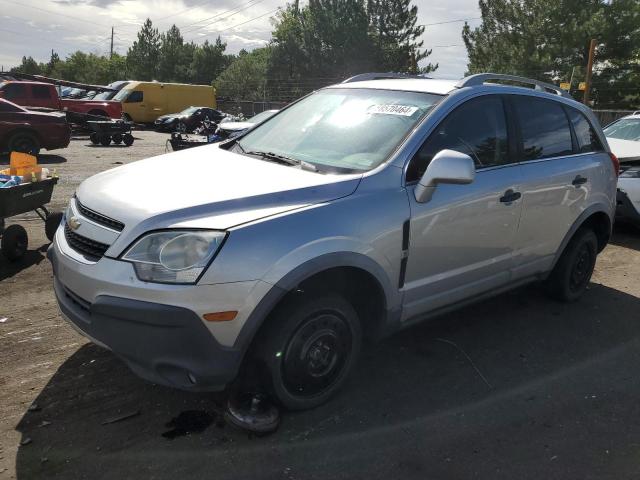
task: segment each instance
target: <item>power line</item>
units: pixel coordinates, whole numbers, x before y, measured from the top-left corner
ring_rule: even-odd
[[[211,25],[220,21],[225,20],[235,15],[266,0],[251,0],[244,6],[235,12],[232,11],[236,9],[229,10],[220,14],[212,16],[205,20],[207,20],[215,18],[217,19],[207,24],[197,26],[184,32],[185,34],[205,28]],[[229,13],[230,12],[234,12],[223,18],[217,18],[225,13]],[[194,25],[203,21],[202,21],[193,23],[181,28],[185,28],[189,26]]]
[[[221,33],[240,26],[254,21],[274,13],[279,9],[277,8],[263,14],[245,21],[218,31],[209,33],[204,35],[202,35],[198,38],[203,38],[209,36],[219,34]]]
[[[424,27],[440,25],[454,23],[464,22],[474,20],[482,19],[482,17],[472,17],[470,18],[458,19],[445,21],[437,22],[426,24],[418,25]]]

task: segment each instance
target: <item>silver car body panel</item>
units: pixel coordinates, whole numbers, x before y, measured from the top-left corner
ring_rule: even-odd
[[[384,163],[364,174],[348,175],[321,174],[229,152],[214,145],[167,154],[106,171],[83,182],[76,194],[84,206],[125,224],[121,233],[84,217],[73,199],[66,215],[79,217],[78,234],[110,246],[98,261],[85,259],[68,244],[62,227],[58,230],[52,247],[59,259],[56,278],[88,303],[102,295],[162,303],[195,311],[201,319],[205,312],[233,310],[240,312],[232,322],[202,322],[222,346],[247,345],[276,301],[305,278],[324,269],[343,266],[358,268],[371,274],[382,288],[388,321],[407,324],[434,311],[547,274],[559,256],[570,235],[590,213],[602,212],[614,219],[616,178],[609,159],[607,141],[597,128],[606,152],[577,155],[476,170],[475,180],[469,185],[438,185],[429,203],[416,203],[413,191],[416,185],[404,181],[409,160],[437,126],[454,108],[476,96],[501,94],[545,97],[581,110],[595,126],[597,122],[589,109],[564,97],[502,84],[456,88],[456,81],[413,79],[395,79],[339,84],[337,88],[376,88],[418,91],[447,95],[410,133]],[[139,281],[131,264],[117,259],[136,239],[147,232],[167,228],[202,228],[228,231],[228,238],[197,285],[164,285]],[[498,200],[508,189],[522,191],[522,198],[508,205]],[[577,174],[588,177],[589,182],[577,188],[570,183]]]

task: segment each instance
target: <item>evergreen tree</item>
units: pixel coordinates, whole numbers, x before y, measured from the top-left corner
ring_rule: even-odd
[[[139,80],[152,80],[157,78],[158,70],[158,64],[160,56],[160,36],[157,29],[153,27],[151,20],[147,19],[140,30],[137,35],[137,39],[129,49],[127,55],[127,62],[128,70],[132,78]]]

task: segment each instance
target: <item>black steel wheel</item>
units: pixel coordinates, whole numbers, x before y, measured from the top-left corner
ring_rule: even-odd
[[[132,134],[128,133],[125,133],[123,137],[123,141],[124,143],[127,147],[132,145],[134,142],[134,138]]]
[[[28,238],[26,230],[21,226],[16,224],[8,226],[2,235],[1,251],[6,258],[10,261],[16,261],[23,257],[27,250],[28,246]]]
[[[112,136],[112,140],[114,144],[118,145],[122,143],[123,139],[123,135],[118,133],[117,133]]]
[[[100,143],[98,133],[96,132],[92,132],[89,137],[92,144],[96,145]]]
[[[563,253],[547,281],[547,290],[551,296],[561,301],[570,302],[577,300],[587,288],[594,270],[598,251],[598,242],[595,233],[590,229],[579,229],[569,243]]]
[[[268,374],[267,386],[278,402],[286,408],[294,410],[301,410],[313,408],[325,402],[342,387],[357,359],[361,346],[361,328],[357,314],[351,304],[340,295],[330,293],[311,298],[300,299],[288,303],[277,309],[267,325],[263,343],[258,347],[259,355],[267,368]]]
[[[8,147],[9,151],[13,151],[35,155],[39,154],[40,148],[40,143],[38,139],[34,134],[27,132],[17,132],[10,137],[8,141]]]
[[[56,232],[61,222],[62,222],[63,214],[62,212],[52,212],[45,218],[45,232],[46,236],[50,242],[52,242]]]

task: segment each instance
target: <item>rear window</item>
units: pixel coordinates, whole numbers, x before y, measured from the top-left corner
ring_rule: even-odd
[[[113,98],[113,100],[123,102],[130,103],[139,102],[143,101],[143,91],[133,91],[129,89],[121,89]]]
[[[32,93],[34,98],[43,99],[47,99],[51,98],[50,92],[50,88],[48,86],[42,85],[33,85],[32,88]]]
[[[573,147],[569,122],[562,105],[556,102],[532,97],[518,96],[513,98],[514,109],[521,128],[524,157],[524,161],[536,160],[573,154]]]
[[[126,102],[129,103],[143,102],[143,92],[141,91],[133,91],[127,98]]]
[[[10,100],[18,98],[22,98],[26,97],[26,89],[24,84],[9,83],[4,86],[3,90],[5,99]]]
[[[567,110],[568,114],[573,126],[577,141],[578,153],[583,153],[603,151],[603,148],[597,133],[584,115],[576,109],[568,107]]]

